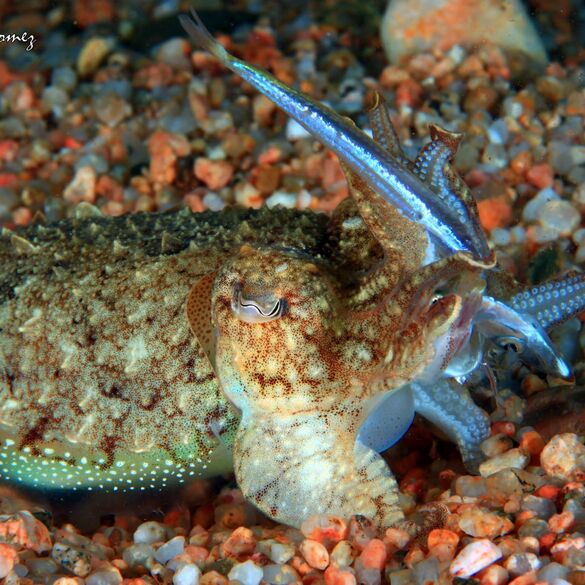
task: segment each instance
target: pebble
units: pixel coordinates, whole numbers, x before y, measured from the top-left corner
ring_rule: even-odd
[[[307,538],[321,542],[327,548],[332,548],[338,542],[345,539],[348,534],[348,527],[346,522],[341,518],[337,516],[325,515],[313,515],[303,521],[300,528],[303,535]]]
[[[94,203],[96,199],[96,194],[95,190],[97,177],[96,172],[92,166],[83,166],[78,169],[70,183],[65,188],[63,192],[63,198],[70,203],[78,203],[83,202]]]
[[[293,142],[301,139],[310,138],[311,134],[302,126],[295,120],[289,117],[286,127],[286,138]]]
[[[509,468],[514,468],[523,469],[528,465],[530,458],[528,454],[518,448],[514,448],[500,455],[493,457],[479,465],[479,470],[481,477],[487,477],[499,471]]]
[[[201,571],[197,565],[193,563],[185,563],[175,572],[172,579],[173,585],[199,585],[201,578]]]
[[[245,585],[259,585],[259,584],[263,577],[263,569],[257,565],[252,560],[248,560],[244,562],[235,564],[229,572],[227,577],[231,580],[236,580]]]
[[[114,567],[111,567],[106,569],[102,569],[94,572],[87,576],[85,580],[86,585],[120,585],[123,580],[120,570]]]
[[[289,561],[295,555],[295,547],[288,543],[283,543],[273,539],[259,541],[256,547],[257,550],[267,556],[272,562],[279,564],[283,564]]]
[[[160,523],[153,521],[147,521],[138,526],[133,535],[133,539],[134,543],[148,545],[166,541],[167,535],[167,527]]]
[[[165,543],[155,551],[155,560],[163,565],[173,558],[183,553],[185,546],[185,536],[176,536]]]
[[[237,557],[241,555],[252,554],[256,547],[256,540],[252,531],[245,527],[242,526],[235,529],[222,546],[222,553],[224,556]]]
[[[96,71],[96,70],[105,58],[111,51],[113,47],[113,43],[111,39],[100,37],[95,37],[88,40],[82,48],[77,61],[77,70],[80,76],[84,77],[89,75]]]
[[[472,542],[464,547],[450,564],[449,573],[455,577],[467,578],[490,565],[502,557],[502,553],[497,545],[485,539],[481,539]]]
[[[18,557],[18,553],[11,546],[6,544],[0,543],[0,579],[4,579],[13,569],[17,561]]]
[[[565,481],[581,481],[585,480],[585,447],[576,434],[572,433],[565,433],[555,436],[546,444],[540,455],[541,464],[548,475],[561,478]]]
[[[568,236],[580,225],[581,221],[580,215],[573,205],[569,201],[559,200],[553,200],[547,202],[539,208],[536,214],[537,219],[545,229],[555,230],[561,236]]]
[[[555,200],[557,201],[561,199],[554,189],[550,188],[544,188],[537,193],[524,207],[522,214],[523,221],[529,223],[537,221],[542,208],[543,208],[546,203]]]
[[[319,542],[309,539],[305,539],[300,544],[299,549],[304,558],[311,567],[324,571],[329,564],[329,554],[326,548]]]
[[[51,552],[51,557],[61,566],[75,575],[81,577],[86,577],[91,571],[91,558],[89,554],[83,550],[74,546],[64,543],[55,543]]]
[[[227,161],[223,160],[218,160],[214,161],[204,157],[198,157],[195,162],[194,169],[194,173],[196,177],[207,185],[212,191],[216,191],[226,186],[231,181],[234,171],[233,165]]]
[[[263,567],[263,576],[262,581],[270,585],[288,585],[292,583],[297,583],[301,580],[299,574],[290,565],[276,564],[270,564]]]
[[[0,516],[0,542],[7,543],[19,549],[31,550],[39,554],[49,551],[52,546],[51,538],[47,527],[29,512],[24,510],[12,515],[4,515]]]

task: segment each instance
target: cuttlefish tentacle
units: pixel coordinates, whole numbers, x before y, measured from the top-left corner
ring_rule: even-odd
[[[442,378],[431,384],[422,384],[414,381],[410,386],[414,395],[415,410],[421,415],[445,432],[451,440],[457,444],[462,455],[466,467],[471,471],[477,471],[477,467],[483,457],[480,448],[480,443],[490,435],[490,421],[488,415],[474,403],[466,389],[455,381]]]
[[[371,127],[374,141],[387,151],[390,155],[396,158],[406,165],[410,162],[404,153],[402,149],[398,135],[391,121],[388,108],[384,98],[379,92],[374,92],[373,97],[373,103],[370,109],[367,113],[369,123]]]
[[[465,213],[454,222],[451,211],[439,197],[406,166],[395,158],[368,136],[330,108],[287,86],[269,74],[242,61],[227,52],[210,34],[195,11],[191,9],[191,18],[185,15],[179,17],[182,25],[194,43],[213,54],[220,62],[240,76],[275,103],[335,153],[357,174],[368,183],[389,203],[410,219],[423,224],[436,244],[443,249],[451,252],[464,250],[479,258],[488,257],[489,251],[481,226],[472,213]]]
[[[524,289],[510,298],[507,302],[516,311],[529,314],[536,318],[541,327],[545,329],[554,327],[577,314],[585,310],[585,274],[578,274],[565,278],[551,281]]]

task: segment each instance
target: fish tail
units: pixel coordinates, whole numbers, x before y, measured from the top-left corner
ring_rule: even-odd
[[[190,12],[190,16],[183,14],[179,15],[179,21],[192,40],[194,44],[207,51],[213,55],[224,64],[230,63],[232,59],[231,55],[227,52],[223,46],[216,40],[205,26],[195,9],[191,8]]]

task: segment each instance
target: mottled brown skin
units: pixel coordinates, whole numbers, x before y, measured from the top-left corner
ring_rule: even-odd
[[[134,489],[182,481],[190,475],[209,474],[229,468],[229,462],[212,457],[218,444],[209,424],[226,433],[238,420],[218,387],[216,379],[184,316],[184,303],[190,289],[199,278],[220,266],[231,253],[245,242],[260,246],[295,247],[317,257],[329,257],[339,235],[324,215],[281,210],[228,210],[218,213],[141,214],[119,218],[98,217],[89,207],[81,207],[77,218],[46,227],[36,226],[16,234],[4,229],[0,241],[0,415],[3,460],[0,475],[10,482],[57,488],[84,487]]]

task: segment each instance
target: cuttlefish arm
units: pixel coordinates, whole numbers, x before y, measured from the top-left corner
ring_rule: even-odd
[[[443,199],[437,197],[430,187],[406,166],[359,129],[331,109],[308,96],[285,85],[266,72],[244,62],[231,55],[211,35],[192,8],[191,17],[180,15],[180,22],[195,44],[210,52],[223,64],[240,76],[275,103],[304,127],[322,143],[336,153],[345,164],[376,190],[389,203],[397,208],[405,216],[424,225],[436,245],[449,253],[457,251],[467,251],[477,258],[485,258],[490,255],[487,242],[476,216],[463,209],[463,214],[454,219],[452,211]]]
[[[455,381],[443,378],[431,383],[424,384],[416,382],[410,384],[414,397],[415,410],[422,416],[434,424],[450,438],[458,446],[467,469],[474,472],[483,458],[479,445],[490,435],[490,423],[488,415],[474,403],[466,389]]]

